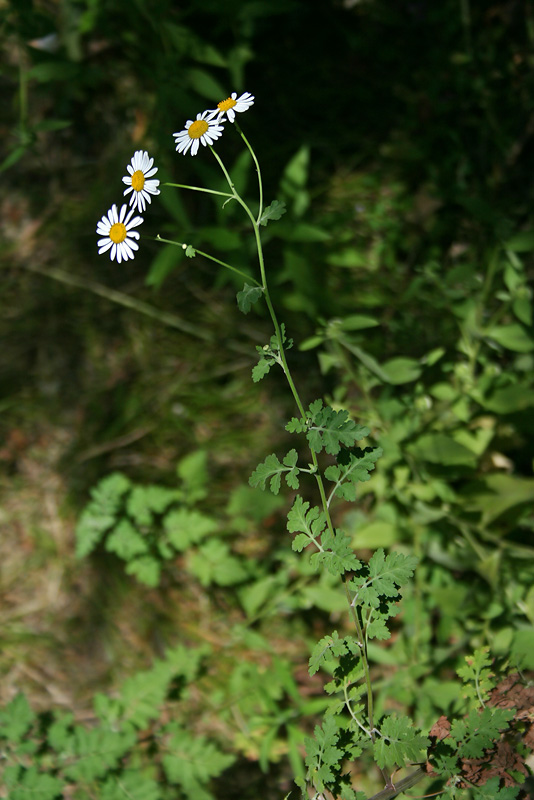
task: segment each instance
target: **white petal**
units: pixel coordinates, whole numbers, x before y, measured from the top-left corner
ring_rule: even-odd
[[[113,244],[110,238],[106,240],[100,240],[98,243],[99,247],[98,252],[99,255],[102,254],[111,248]]]
[[[128,232],[131,228],[136,227],[144,222],[143,218],[139,216],[135,216],[126,226]],[[139,236],[138,232],[136,236]],[[132,211],[133,213],[133,208]]]

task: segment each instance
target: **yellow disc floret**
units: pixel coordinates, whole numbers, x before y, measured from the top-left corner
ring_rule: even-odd
[[[145,182],[145,178],[144,174],[142,170],[136,170],[132,175],[131,180],[131,184],[134,191],[138,192],[142,190],[144,186]]]
[[[127,236],[127,229],[123,223],[118,222],[112,225],[109,232],[109,237],[114,244],[119,244],[125,240]]]
[[[199,139],[208,131],[209,127],[208,122],[202,120],[197,120],[190,125],[188,129],[188,134],[191,139]]]
[[[227,99],[218,103],[217,107],[221,112],[225,112],[232,108],[236,105],[237,101],[229,97]]]

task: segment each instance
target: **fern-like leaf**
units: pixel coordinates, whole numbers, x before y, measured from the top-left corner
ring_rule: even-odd
[[[347,451],[341,451],[338,457],[338,464],[330,466],[325,470],[325,477],[335,483],[334,492],[337,496],[349,502],[354,502],[356,498],[356,483],[370,480],[370,471],[374,469],[377,460],[383,453],[382,448],[375,448],[366,452],[360,451],[362,455]]]
[[[363,604],[375,609],[379,607],[382,597],[393,598],[399,596],[399,589],[413,574],[417,562],[417,558],[396,552],[390,554],[386,557],[383,549],[379,548],[370,559],[367,571],[350,581],[350,588],[355,591],[358,604]]]
[[[426,748],[430,745],[430,741],[416,730],[408,717],[392,715],[387,717],[382,721],[379,733],[373,745],[374,758],[380,768],[392,769],[396,767],[403,767],[406,763],[424,761]]]
[[[307,418],[293,418],[286,426],[286,430],[292,433],[300,433],[306,431],[307,438],[311,449],[316,453],[320,453],[324,448],[328,454],[336,455],[343,446],[350,449],[356,442],[369,434],[369,429],[356,423],[348,418],[348,411],[344,410],[336,411],[329,406],[323,407],[323,401],[319,399],[309,405]]]
[[[270,489],[275,495],[279,493],[282,475],[284,475],[287,483],[290,488],[299,489],[298,470],[296,466],[298,457],[297,451],[293,449],[283,458],[283,462],[279,461],[278,457],[274,454],[269,455],[254,471],[249,480],[250,487],[259,487],[264,490],[268,481]]]

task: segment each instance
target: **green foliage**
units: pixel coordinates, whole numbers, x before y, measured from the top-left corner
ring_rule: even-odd
[[[350,773],[342,773],[344,757],[354,759],[361,755],[362,751],[358,744],[358,735],[339,727],[338,723],[334,717],[326,717],[322,727],[316,726],[314,732],[314,739],[308,738],[305,741],[307,751],[306,762],[308,769],[307,780],[320,791],[324,791],[328,787],[334,796],[349,800],[365,800],[365,793],[356,792],[351,788]]]
[[[320,453],[324,447],[328,454],[336,455],[340,451],[342,446],[346,448],[351,448],[355,442],[368,436],[369,429],[348,419],[348,410],[336,411],[329,406],[323,407],[323,401],[319,399],[310,404],[306,418],[293,418],[285,427],[291,433],[301,433],[305,432],[311,449],[316,453]]]
[[[16,767],[7,767],[4,775],[6,787],[9,791],[9,797],[13,800],[27,800],[28,796],[34,797],[37,800],[55,800],[62,790],[64,786],[63,781],[51,775],[41,773],[36,766],[25,768],[18,766]]]
[[[309,661],[309,674],[312,675],[316,673],[321,666],[328,662],[350,653],[354,653],[358,650],[354,648],[354,640],[350,637],[340,638],[338,633],[335,630],[333,633],[322,638],[315,646]]]
[[[274,200],[271,204],[264,209],[260,219],[260,224],[266,227],[270,220],[279,220],[286,212],[285,202],[283,201]]]
[[[98,789],[99,796],[112,800],[125,797],[165,800],[175,796],[175,783],[186,793],[192,791],[204,800],[213,800],[208,783],[234,762],[234,756],[224,753],[216,743],[205,736],[193,737],[186,721],[168,721],[168,714],[163,714],[172,684],[181,679],[184,688],[196,680],[209,647],[190,649],[180,645],[155,662],[151,669],[136,674],[126,680],[115,699],[101,694],[95,696],[96,721],[87,726],[75,722],[72,714],[55,713],[39,715],[31,712],[24,696],[19,694],[0,714],[0,743],[5,763],[4,780],[10,796],[21,799],[29,794],[44,800],[52,800],[72,787],[76,787],[76,796],[87,796]],[[146,749],[147,732],[151,742],[150,751]],[[158,779],[155,765],[160,765],[162,772]]]
[[[447,782],[445,792],[447,796],[456,797],[456,786],[462,770],[461,760],[482,759],[481,763],[493,767],[496,763],[492,758],[493,748],[514,715],[513,709],[487,708],[480,710],[473,709],[464,717],[453,722],[448,736],[439,743],[438,752],[432,756],[432,763],[435,770]],[[516,797],[520,787],[499,788],[499,777],[492,777],[485,782],[483,776],[473,788],[473,796],[476,800],[493,797]]]
[[[189,732],[177,723],[171,723],[167,728],[166,732],[165,747],[168,752],[162,756],[162,763],[165,774],[170,783],[179,785],[186,796],[194,796],[202,800],[211,800],[212,794],[206,789],[206,785],[211,778],[219,776],[225,769],[233,763],[233,757],[223,753],[203,736],[192,738]]]
[[[298,474],[300,470],[297,466],[298,455],[296,450],[294,448],[285,455],[281,463],[275,454],[269,455],[253,472],[248,483],[253,487],[259,487],[264,491],[268,480],[270,489],[276,496],[279,492],[283,474],[287,484],[291,488],[297,490],[299,486]]]
[[[349,586],[354,592],[354,603],[363,605],[373,609],[378,609],[383,598],[389,599],[398,597],[400,588],[412,576],[418,560],[412,556],[406,556],[396,551],[385,556],[384,549],[380,548],[373,554],[362,573],[350,581]]]
[[[271,336],[269,345],[260,346],[256,346],[256,350],[260,356],[258,363],[252,370],[252,378],[255,383],[259,381],[268,374],[272,365],[277,362],[282,367],[280,352],[282,346],[286,350],[292,347],[293,341],[286,338],[285,329],[285,324],[280,325],[281,342],[276,334]]]
[[[475,701],[476,706],[483,705],[488,698],[490,692],[495,686],[494,674],[490,670],[492,660],[489,654],[489,647],[485,647],[474,651],[473,656],[465,656],[465,664],[457,669],[457,673],[464,683],[463,693],[465,697]]]
[[[30,708],[25,695],[18,693],[11,702],[0,711],[0,726],[4,737],[10,741],[21,742],[23,738],[35,720],[35,714]]]
[[[335,483],[333,491],[336,496],[349,502],[354,502],[356,498],[356,483],[370,480],[370,471],[374,470],[377,459],[381,457],[383,453],[381,448],[369,448],[364,451],[353,452],[341,449],[337,455],[337,465],[328,466],[324,472],[325,478]]]
[[[230,586],[244,581],[249,574],[241,560],[231,554],[229,545],[217,539],[213,539],[200,546],[197,551],[191,553],[188,562],[191,573],[197,577],[203,586],[214,584],[221,586]]]
[[[124,571],[146,586],[155,587],[159,585],[166,563],[173,561],[178,554],[187,552],[186,567],[205,586],[213,583],[226,586],[241,582],[249,575],[241,560],[232,554],[228,544],[217,539],[202,544],[204,539],[221,531],[221,521],[190,506],[205,497],[208,477],[205,467],[206,452],[199,451],[186,457],[177,468],[182,487],[176,489],[154,486],[135,485],[118,472],[104,479],[92,490],[92,499],[82,514],[76,530],[77,557],[86,557],[102,542],[106,551],[116,554],[126,565]]]
[[[499,787],[499,777],[494,777],[487,781],[484,785],[476,787],[473,794],[475,800],[514,800],[518,795],[520,791],[520,787]]]
[[[311,555],[310,562],[317,569],[321,563],[334,575],[340,575],[349,570],[358,569],[361,564],[354,554],[349,539],[342,531],[334,530],[327,526],[326,514],[316,506],[311,508],[309,502],[303,500],[298,494],[288,515],[287,527],[289,532],[298,534],[293,540],[292,544],[293,550],[300,552],[310,544],[315,545],[317,551]]]
[[[240,311],[245,314],[249,313],[253,305],[259,300],[263,293],[263,288],[260,286],[253,286],[245,283],[243,290],[237,293],[237,303]]]
[[[426,754],[426,749],[431,742],[415,730],[410,719],[404,716],[391,715],[382,720],[379,729],[379,733],[373,745],[374,756],[379,767],[388,769],[390,771],[397,767],[402,767],[408,762],[412,763],[425,760]]]
[[[289,312],[302,311],[317,329],[301,349],[315,349],[331,396],[311,404],[303,419],[293,418],[286,430],[306,435],[313,462],[306,471],[303,439],[281,462],[273,452],[256,470],[250,482],[279,494],[283,481],[309,498],[301,473],[311,474],[318,495],[309,503],[298,496],[288,517],[294,552],[278,551],[263,516],[217,512],[217,477],[190,482],[184,468],[179,489],[142,485],[116,473],[97,486],[76,533],[80,558],[101,547],[125,562],[126,571],[154,588],[164,575],[179,583],[184,569],[203,586],[240,586],[236,593],[216,593],[222,608],[238,600],[257,627],[242,637],[248,658],[284,645],[262,626],[268,613],[287,623],[286,638],[302,628],[320,638],[310,660],[310,672],[331,671],[329,714],[308,747],[308,781],[320,792],[326,787],[337,797],[357,797],[342,765],[362,755],[390,768],[421,757],[420,737],[405,716],[387,716],[377,728],[362,695],[375,691],[377,720],[392,698],[430,726],[438,712],[454,715],[446,778],[461,770],[459,752],[477,752],[499,736],[498,718],[466,714],[466,706],[483,705],[507,659],[524,670],[532,666],[533,595],[531,410],[533,405],[532,254],[534,244],[527,183],[516,176],[530,173],[528,140],[532,102],[525,31],[530,30],[527,12],[497,5],[489,15],[471,3],[468,15],[450,3],[403,14],[376,2],[320,13],[312,5],[247,2],[229,16],[210,4],[217,41],[192,29],[196,16],[163,5],[155,15],[143,1],[129,13],[127,28],[98,1],[75,15],[67,1],[56,54],[27,50],[21,74],[12,149],[0,168],[13,168],[25,153],[39,155],[39,141],[77,120],[34,120],[28,109],[26,83],[48,109],[38,89],[48,85],[62,111],[92,106],[83,99],[108,95],[119,119],[133,117],[123,97],[129,84],[137,105],[174,115],[177,99],[188,104],[193,91],[213,104],[225,95],[224,80],[241,87],[248,58],[271,64],[260,81],[273,80],[310,62],[317,23],[337,35],[323,38],[322,72],[313,96],[280,103],[284,125],[297,131],[310,107],[329,107],[305,132],[314,147],[299,141],[285,166],[277,164],[279,139],[258,125],[272,175],[280,168],[279,196],[259,217],[260,226],[287,217],[264,233],[277,251],[270,270],[279,300]],[[231,673],[245,713],[239,716],[251,755],[265,770],[285,749],[297,774],[300,706],[296,686],[278,665],[259,702],[255,688],[265,677],[258,669]],[[75,780],[84,782],[98,766],[92,748],[108,748],[99,787],[80,788],[88,796],[158,796],[152,765],[122,769],[119,739],[71,734],[71,723],[56,722],[55,737],[71,737],[73,758],[85,754]],[[161,199],[179,228],[231,252],[241,240],[234,203],[214,211],[217,219],[206,221],[163,193]],[[128,696],[132,725],[154,725],[167,679],[162,668],[155,677],[132,682]],[[189,776],[177,791],[204,796],[199,748],[180,723],[161,734],[186,756],[171,771]],[[355,43],[364,63],[377,64],[352,107],[332,95],[333,78],[350,65]],[[60,791],[37,766],[22,763],[7,767],[18,792],[47,796]],[[276,362],[288,377],[284,328],[258,351],[252,379],[258,383]],[[303,35],[288,56],[264,27],[274,13],[297,24]],[[31,711],[20,701],[10,721],[14,736],[30,733],[24,754],[35,753],[39,739]],[[158,287],[183,256],[192,259],[198,251],[191,245],[152,264],[148,285]],[[110,51],[121,53],[118,69],[104,71],[91,36],[105,19]],[[6,31],[19,43],[33,38],[26,5],[9,10]],[[380,46],[383,24],[394,26],[402,56],[393,75]],[[265,563],[235,555],[225,535],[246,532],[238,546],[265,545]],[[341,575],[351,603],[346,610],[358,636],[344,635],[335,586]],[[247,151],[229,169],[240,194],[247,191],[251,159]],[[477,797],[512,797],[517,793],[494,780],[472,790]],[[237,297],[240,310],[247,314],[265,290],[247,284]],[[100,701],[128,737],[120,702]],[[331,140],[331,120],[340,118],[335,153],[314,143]],[[443,30],[438,48],[409,47],[433,36]],[[112,126],[117,119],[100,106],[90,114]],[[354,447],[372,432],[381,447]],[[341,634],[323,635],[333,612]],[[209,167],[190,159],[188,168],[210,177]],[[120,410],[129,424],[136,391]],[[450,679],[459,657],[464,688]],[[252,249],[245,243],[241,266],[251,263]],[[359,494],[358,508],[349,512],[340,501],[354,502]],[[221,468],[223,491],[228,492],[228,472]],[[214,765],[219,756],[201,739]],[[334,484],[325,500],[322,479]],[[354,128],[358,128],[359,152],[354,156]],[[311,559],[296,557],[310,545]],[[229,623],[226,639],[239,635]],[[109,74],[119,76],[108,92]],[[491,124],[480,125],[480,109]],[[310,717],[325,709],[311,706]]]
[[[456,720],[451,727],[450,736],[456,743],[458,750],[458,755],[463,758],[478,758],[482,756],[485,749],[489,748],[498,737],[501,731],[507,727],[508,722],[513,716],[514,712],[510,709],[485,708],[481,710],[472,710],[465,719]]]
[[[97,487],[91,490],[91,501],[82,514],[77,527],[76,538],[76,555],[80,558],[87,556],[98,544],[106,532],[113,526],[124,495],[130,487],[130,483],[126,476],[119,473],[115,473],[101,480]]]

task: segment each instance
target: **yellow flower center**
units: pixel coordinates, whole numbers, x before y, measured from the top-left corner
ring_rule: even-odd
[[[188,133],[190,138],[194,139],[198,139],[208,131],[209,125],[205,120],[197,120],[189,126]]]
[[[217,106],[221,112],[224,112],[232,108],[236,105],[237,101],[230,97],[225,100],[220,102]]]
[[[143,189],[145,181],[144,173],[140,170],[138,170],[133,173],[131,180],[131,184],[135,192],[139,192]]]
[[[109,237],[115,244],[119,244],[125,240],[127,236],[127,232],[126,228],[124,224],[119,222],[112,225],[109,232]]]

